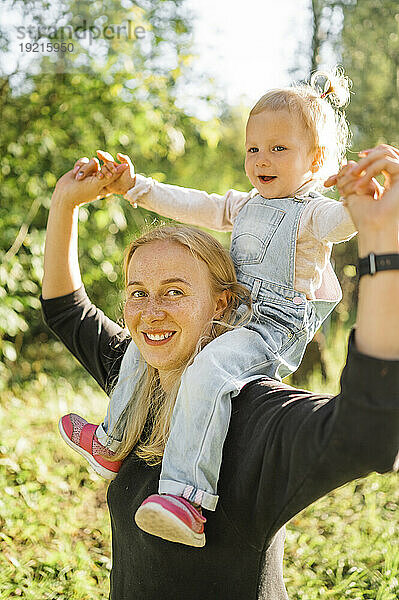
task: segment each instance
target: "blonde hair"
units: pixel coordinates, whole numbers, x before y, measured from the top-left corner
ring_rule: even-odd
[[[250,111],[249,118],[266,110],[287,110],[301,119],[310,136],[311,146],[311,152],[315,152],[319,147],[322,151],[321,166],[312,178],[320,183],[328,176],[338,171],[343,162],[350,139],[350,132],[344,111],[339,109],[346,106],[350,99],[351,82],[344,74],[342,69],[336,68],[330,72],[316,71],[311,76],[310,83],[296,84],[288,88],[272,89],[260,98]],[[318,83],[319,79],[325,82],[322,88]]]
[[[125,251],[124,265],[125,287],[128,281],[128,268],[132,257],[137,248],[157,240],[176,242],[189,249],[193,256],[205,262],[208,268],[211,292],[215,297],[227,289],[228,293],[228,304],[219,319],[212,321],[209,334],[205,334],[200,338],[194,351],[179,368],[172,371],[170,375],[171,388],[166,391],[161,387],[158,370],[142,361],[140,378],[125,410],[116,426],[116,430],[123,427],[122,444],[112,460],[123,460],[134,448],[137,455],[151,465],[160,463],[169,434],[171,418],[183,371],[193,360],[196,354],[209,342],[228,330],[245,324],[251,319],[251,296],[247,288],[237,282],[234,266],[230,256],[220,243],[208,233],[191,227],[180,225],[165,225],[151,230],[132,242]],[[240,318],[237,313],[237,309],[244,304],[248,308]]]

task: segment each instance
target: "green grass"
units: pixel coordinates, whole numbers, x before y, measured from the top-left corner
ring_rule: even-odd
[[[12,389],[1,393],[0,414],[1,433],[0,462],[0,599],[17,598],[38,599],[99,600],[108,598],[110,561],[110,524],[105,500],[107,483],[86,468],[86,462],[68,448],[62,441],[57,430],[57,422],[60,415],[73,410],[97,422],[103,416],[107,403],[105,395],[91,384],[89,375],[79,374],[66,362],[63,369],[64,376],[53,370],[45,374],[39,361],[36,366],[37,376],[35,380],[17,384],[15,377]],[[363,600],[396,600],[399,596],[399,534],[398,519],[399,497],[397,476],[393,474],[381,476],[374,474],[367,478],[349,484],[320,500],[292,520],[288,527],[285,557],[285,579],[290,599],[315,600],[319,598]],[[329,356],[330,378],[323,388],[334,393],[337,386],[337,378],[345,356],[345,339],[335,344]],[[323,389],[320,377],[316,371],[309,384],[314,391]]]
[[[105,395],[80,382],[80,386],[74,389],[66,379],[59,377],[55,382],[42,374],[32,383],[13,393],[3,392],[0,411],[2,435],[0,451],[0,482],[2,493],[0,503],[0,599],[19,597],[37,599],[108,599],[108,581],[110,566],[110,526],[105,502],[106,482],[87,469],[85,461],[68,449],[58,434],[57,424],[59,416],[73,409],[95,420],[100,419],[106,406]]]

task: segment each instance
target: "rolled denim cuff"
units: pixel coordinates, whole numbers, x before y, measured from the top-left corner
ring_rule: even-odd
[[[202,507],[208,510],[215,511],[219,496],[203,491],[183,483],[170,480],[160,480],[158,490],[159,494],[171,494],[183,497],[190,501],[198,504]]]
[[[102,425],[99,425],[95,433],[97,438],[102,445],[111,450],[115,452],[119,449],[121,442],[113,438],[106,433]]]

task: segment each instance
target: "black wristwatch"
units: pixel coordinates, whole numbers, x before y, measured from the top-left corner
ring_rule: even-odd
[[[374,253],[370,253],[368,256],[359,259],[358,264],[358,273],[359,277],[366,275],[373,275],[377,272],[387,270],[399,270],[399,253],[395,254],[385,254],[375,255]]]

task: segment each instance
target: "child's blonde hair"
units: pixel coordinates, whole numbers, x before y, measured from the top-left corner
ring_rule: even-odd
[[[310,135],[311,146],[311,152],[321,149],[322,154],[320,162],[320,167],[313,178],[321,183],[328,176],[338,171],[343,162],[350,139],[350,130],[343,111],[338,109],[345,106],[349,103],[351,82],[344,74],[343,69],[337,68],[330,72],[318,71],[313,73],[309,83],[296,84],[288,88],[273,89],[262,96],[250,111],[249,118],[266,110],[287,110],[291,113],[299,116]],[[319,79],[325,82],[322,88],[318,83]]]

